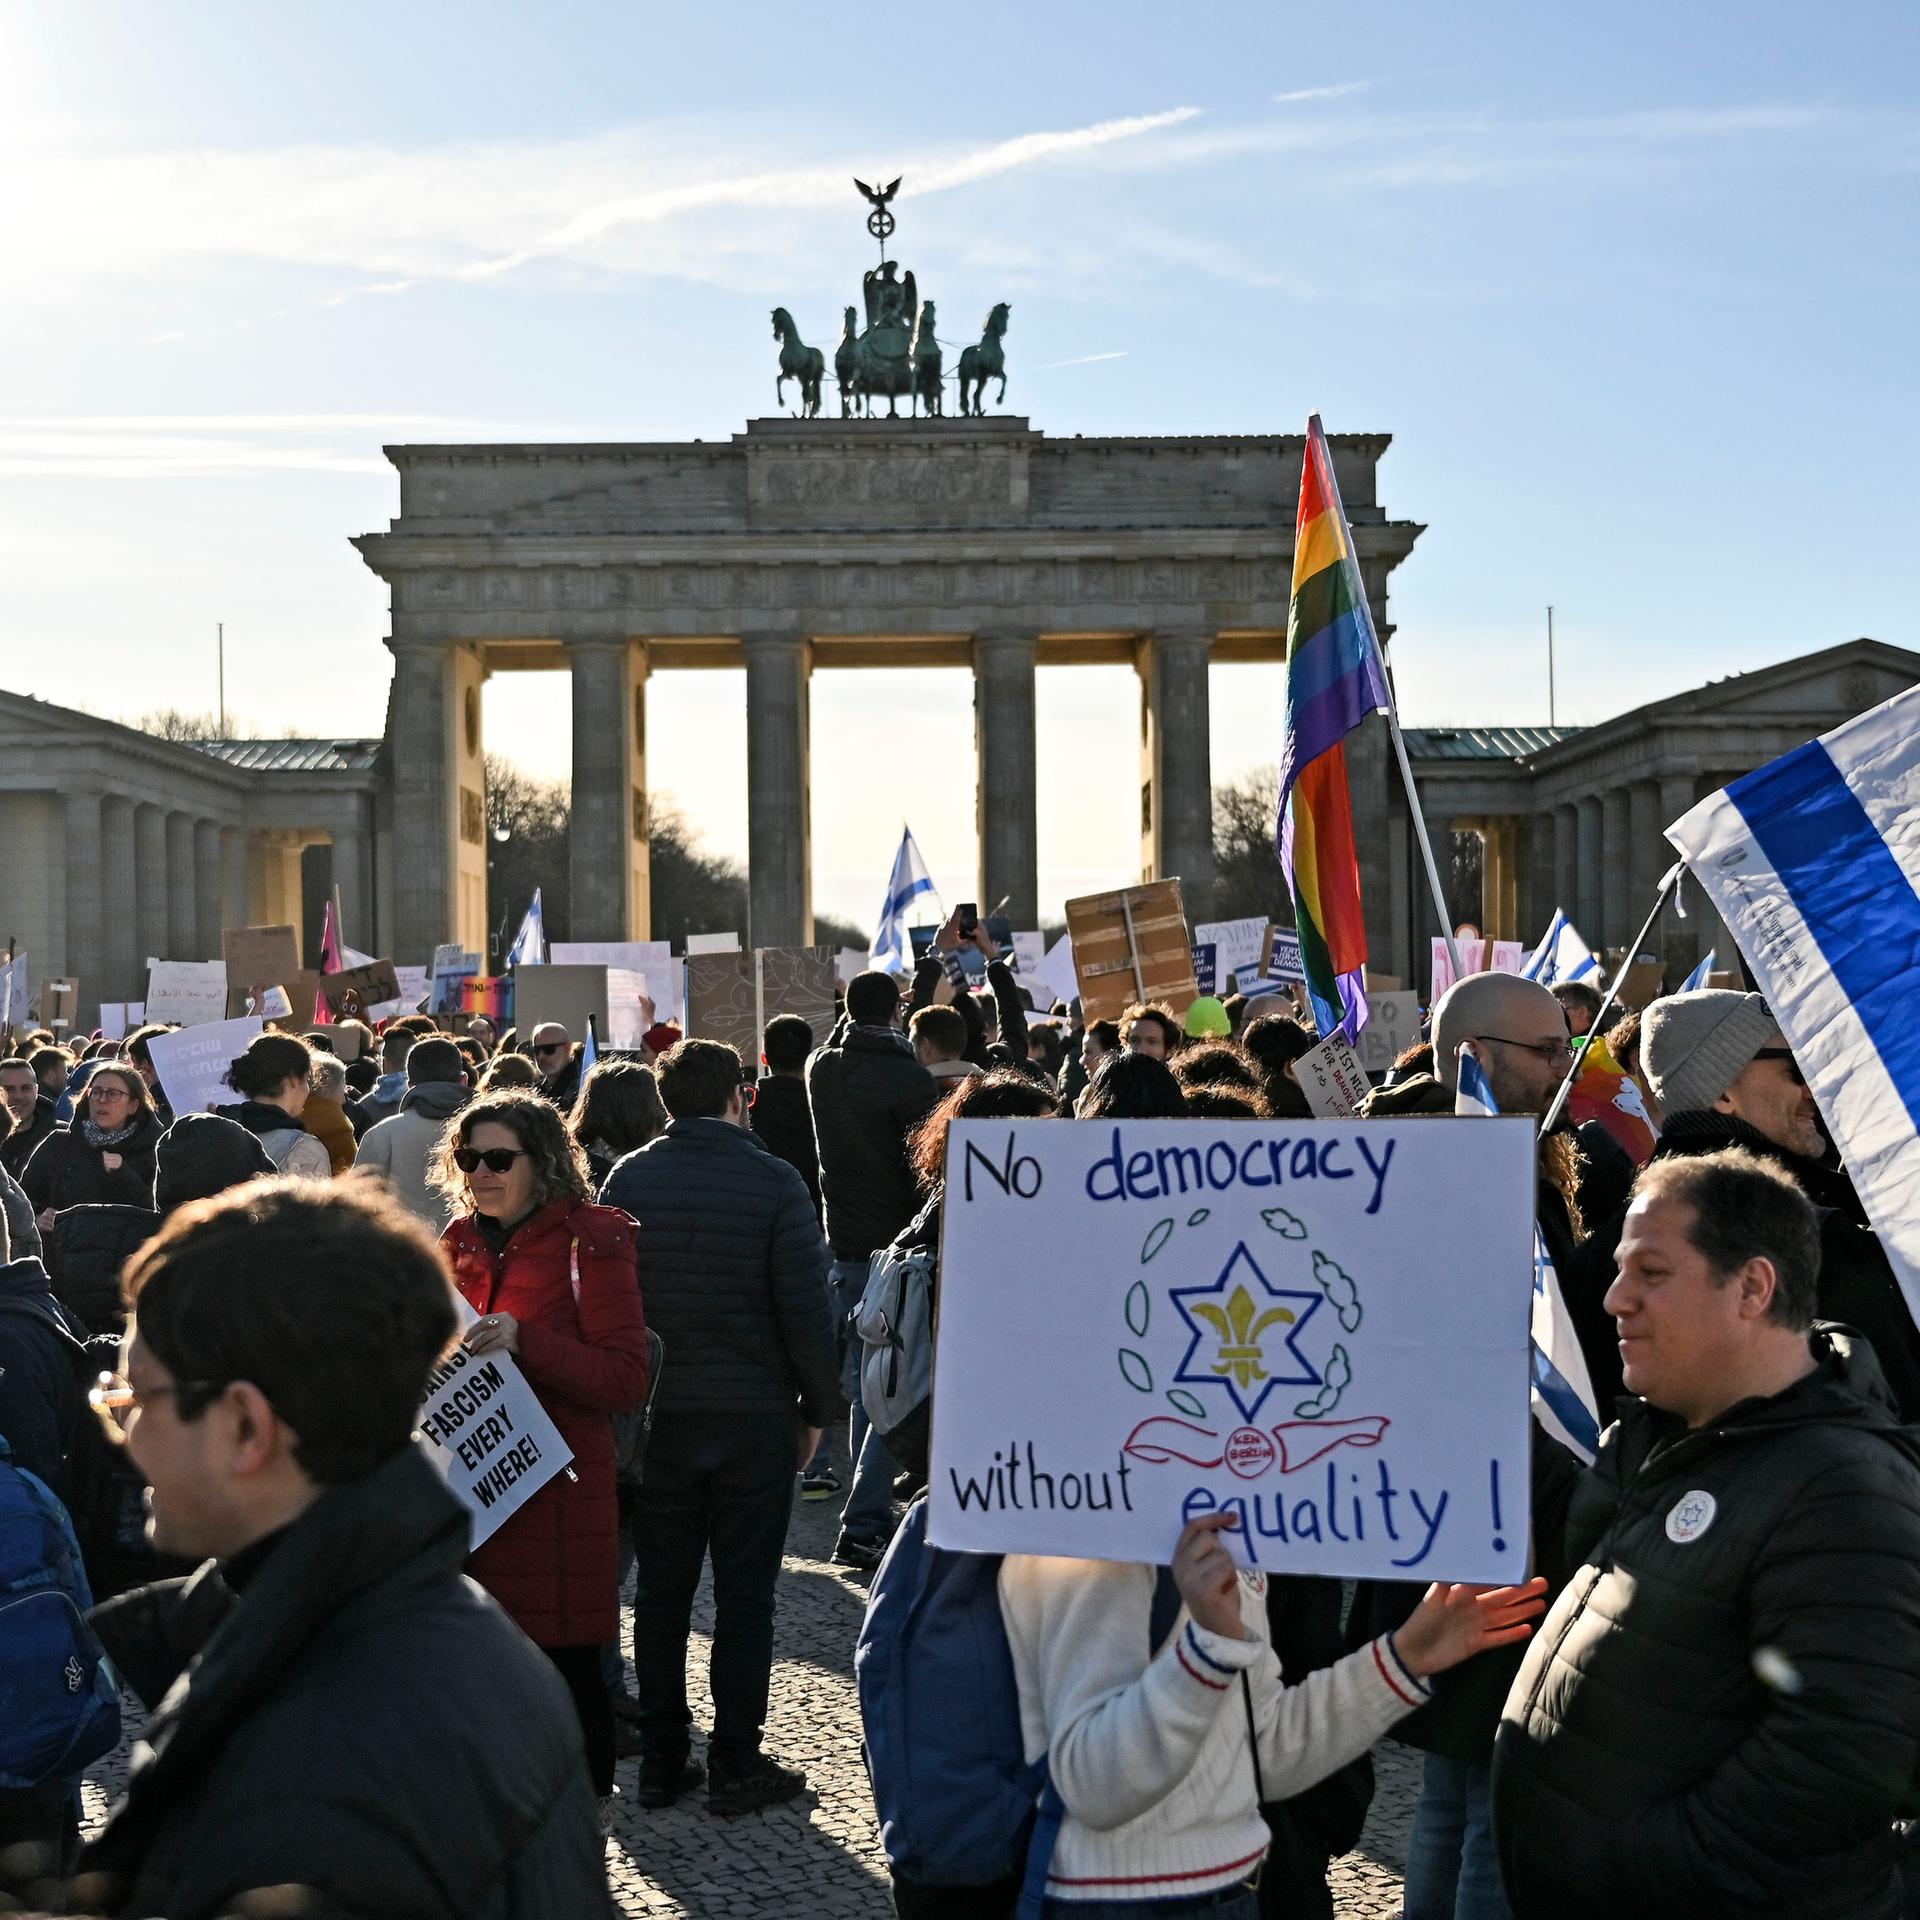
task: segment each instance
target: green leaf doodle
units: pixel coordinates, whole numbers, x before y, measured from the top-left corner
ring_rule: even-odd
[[[1167,1399],[1178,1411],[1196,1419],[1205,1418],[1206,1409],[1196,1396],[1181,1390],[1168,1391]]]
[[[1130,1330],[1136,1337],[1144,1337],[1148,1330],[1151,1306],[1151,1296],[1143,1281],[1136,1281],[1129,1290],[1125,1302],[1125,1319]]]
[[[1327,1255],[1316,1251],[1313,1256],[1313,1277],[1338,1315],[1341,1328],[1348,1333],[1356,1331],[1363,1320],[1356,1282]]]
[[[1150,1394],[1153,1390],[1151,1370],[1148,1363],[1142,1355],[1131,1349],[1121,1348],[1118,1355],[1120,1368],[1127,1383],[1137,1391]]]
[[[1320,1390],[1314,1397],[1296,1404],[1294,1409],[1295,1417],[1302,1419],[1319,1419],[1332,1412],[1352,1378],[1350,1359],[1344,1346],[1336,1344],[1332,1350]]]
[[[1175,1226],[1174,1218],[1168,1217],[1156,1223],[1147,1236],[1140,1256],[1142,1264],[1150,1262],[1164,1246]]]
[[[1187,1224],[1190,1228],[1196,1227],[1208,1218],[1210,1210],[1206,1208],[1200,1208],[1190,1215]]]
[[[1262,1209],[1262,1219],[1269,1229],[1289,1240],[1300,1240],[1306,1237],[1306,1226],[1296,1215],[1283,1208]]]

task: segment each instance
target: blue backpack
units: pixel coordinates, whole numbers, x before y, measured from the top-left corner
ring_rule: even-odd
[[[83,1616],[92,1599],[75,1535],[62,1504],[36,1476],[13,1465],[7,1442],[0,1437],[0,1790],[22,1790],[71,1776],[116,1746],[120,1736],[119,1687],[105,1653]]]
[[[894,1878],[913,1887],[980,1888],[1023,1875],[1016,1920],[1040,1920],[1050,1862],[1065,1809],[1048,1776],[1047,1760],[1026,1761],[1016,1678],[996,1588],[1001,1556],[934,1549],[926,1542],[926,1500],[911,1506],[874,1578],[854,1660],[867,1763],[884,1849]],[[1154,1596],[1149,1652],[1170,1632],[1181,1601],[1169,1575],[1163,1569]]]

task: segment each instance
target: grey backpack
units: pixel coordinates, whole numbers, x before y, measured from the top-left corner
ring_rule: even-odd
[[[938,1251],[933,1247],[902,1248],[898,1242],[873,1254],[867,1283],[854,1317],[854,1328],[862,1343],[861,1396],[870,1423],[884,1438],[892,1434],[930,1399],[933,1343],[933,1281]]]

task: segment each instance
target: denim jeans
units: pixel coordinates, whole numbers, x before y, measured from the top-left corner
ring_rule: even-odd
[[[851,1322],[866,1286],[870,1263],[867,1259],[834,1258],[829,1281],[839,1330],[842,1389],[850,1399],[849,1458],[853,1464],[851,1485],[841,1518],[841,1538],[868,1545],[884,1545],[892,1530],[892,1484],[896,1468],[882,1438],[871,1429],[860,1394],[861,1344]]]
[[[723,1766],[744,1767],[759,1753],[768,1705],[776,1589],[794,1497],[798,1423],[791,1414],[674,1414],[659,1419],[649,1445],[645,1481],[633,1506],[636,1561],[634,1656],[644,1771],[665,1774],[676,1770],[688,1756],[692,1723],[686,1688],[686,1663],[692,1606],[704,1562],[711,1554],[715,1615],[709,1676],[714,1718],[709,1754]]]
[[[1465,1762],[1428,1752],[1424,1757],[1423,1782],[1413,1821],[1404,1889],[1404,1920],[1513,1920],[1502,1886],[1491,1833],[1490,1797],[1491,1761]]]

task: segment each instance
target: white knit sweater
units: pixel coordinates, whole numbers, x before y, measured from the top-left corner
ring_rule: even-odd
[[[1000,1602],[1018,1681],[1026,1756],[1045,1755],[1067,1812],[1049,1870],[1048,1893],[1062,1900],[1137,1900],[1203,1893],[1248,1877],[1267,1849],[1269,1834],[1259,1814],[1240,1673],[1247,1672],[1266,1798],[1289,1798],[1364,1752],[1431,1691],[1400,1664],[1386,1636],[1294,1686],[1282,1685],[1279,1662],[1266,1640],[1264,1575],[1241,1574],[1241,1609],[1248,1638],[1234,1641],[1195,1626],[1184,1606],[1164,1647],[1149,1660],[1150,1619],[1155,1576],[1151,1567],[1104,1561],[1008,1556],[999,1575]]]

